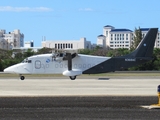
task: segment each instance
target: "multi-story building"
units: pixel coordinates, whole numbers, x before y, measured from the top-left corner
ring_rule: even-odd
[[[132,42],[134,38],[134,31],[127,29],[116,29],[112,26],[108,25],[106,26],[104,26],[103,31],[103,35],[99,35],[97,38],[97,45],[99,45],[101,47],[109,49],[112,48],[110,49],[122,48],[126,48],[130,49]],[[158,32],[155,44],[155,47],[160,48],[160,32]],[[148,28],[141,28],[142,33],[142,37],[144,37],[148,31],[150,29]]]
[[[59,49],[91,49],[92,45],[91,47],[91,42],[86,40],[86,38],[82,38],[79,40],[66,40],[68,41],[64,40],[60,40],[48,41],[49,40],[45,41],[42,41],[42,47],[45,47]]]
[[[20,30],[17,29],[12,32],[6,33],[6,31],[4,30],[0,30],[0,49],[10,50],[14,47],[23,47],[24,41],[24,34],[20,33]]]

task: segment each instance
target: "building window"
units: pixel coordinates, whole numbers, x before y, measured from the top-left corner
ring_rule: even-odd
[[[108,31],[106,31],[106,37],[108,37]]]
[[[71,48],[73,48],[73,44],[71,44]]]
[[[55,48],[57,48],[57,44],[55,44]]]
[[[67,44],[66,43],[66,48],[68,48]]]
[[[62,48],[62,43],[61,45],[61,50]]]
[[[70,48],[70,44],[68,44],[68,48]]]
[[[65,49],[65,44],[63,44],[63,48]]]
[[[58,48],[59,50],[60,46],[58,43]]]

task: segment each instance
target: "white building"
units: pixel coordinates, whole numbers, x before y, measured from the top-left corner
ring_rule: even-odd
[[[134,38],[134,31],[127,29],[116,29],[112,26],[108,25],[103,27],[103,35],[99,35],[97,38],[97,45],[101,47],[110,49],[111,47],[111,49],[122,48],[127,48],[129,49],[131,45],[132,41]],[[155,47],[160,48],[160,32],[158,32],[157,37],[155,44]],[[150,28],[141,28],[143,38],[145,36],[149,29]]]
[[[34,47],[34,41],[33,40],[31,41],[25,41],[24,43],[24,47],[27,47],[25,48],[29,47],[28,48],[33,47]]]
[[[58,40],[54,40],[50,41],[49,40],[45,41],[42,41],[42,47],[45,47],[59,49],[91,49],[92,45],[91,47],[91,42],[86,40],[86,38],[82,38],[79,40],[60,40],[62,41]]]
[[[24,38],[24,34],[20,33],[20,30],[17,29],[12,32],[6,33],[6,31],[4,30],[0,30],[0,49],[10,50],[14,47],[23,47]]]

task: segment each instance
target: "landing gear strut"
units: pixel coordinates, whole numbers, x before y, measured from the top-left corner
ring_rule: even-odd
[[[76,76],[70,76],[71,81],[72,80],[75,80],[76,78]]]

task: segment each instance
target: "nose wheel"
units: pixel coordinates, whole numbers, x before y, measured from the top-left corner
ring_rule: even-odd
[[[26,78],[24,76],[20,76],[20,79],[23,80]]]

